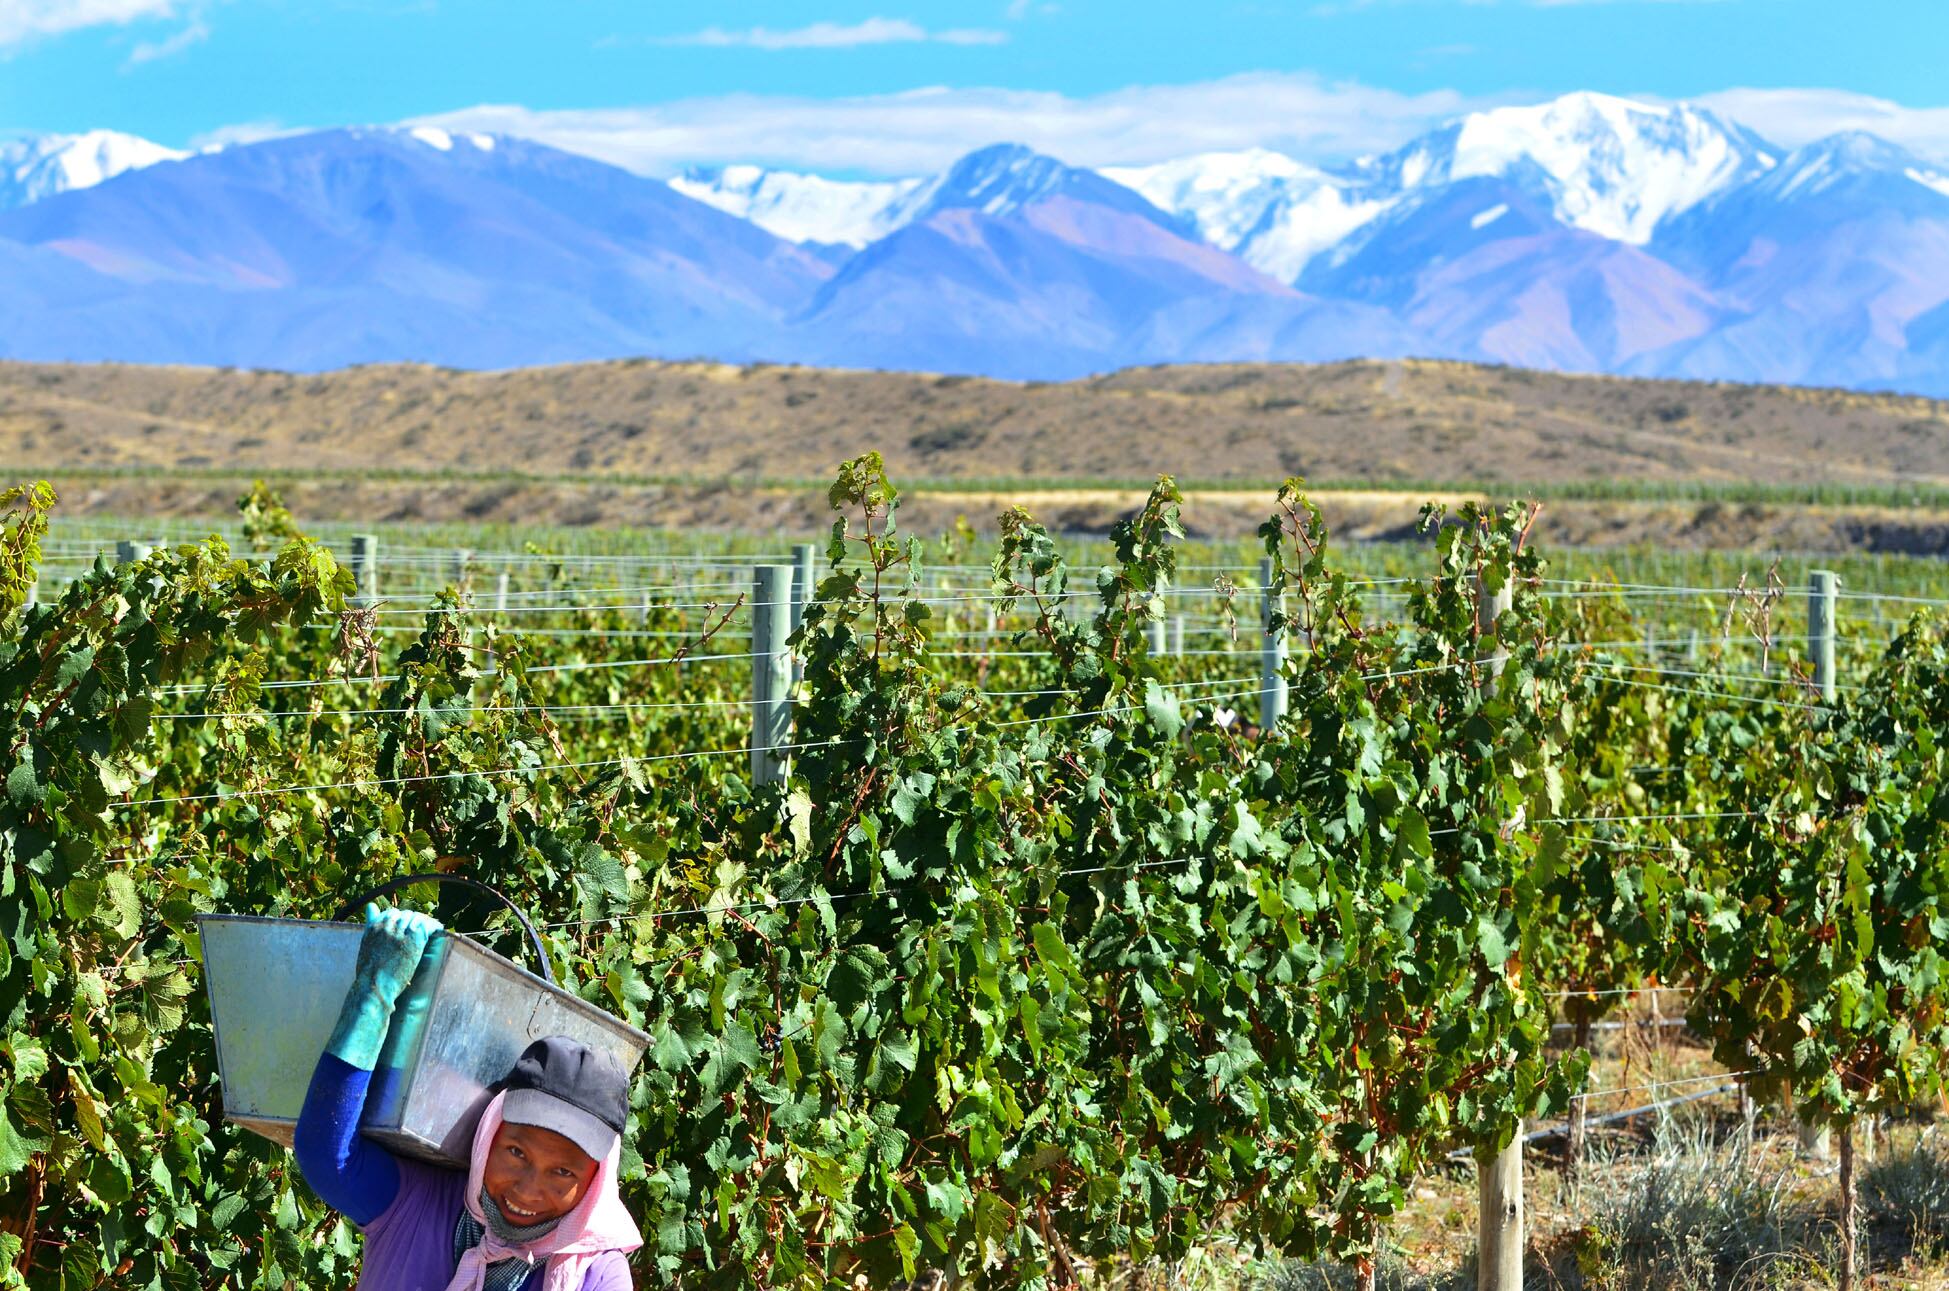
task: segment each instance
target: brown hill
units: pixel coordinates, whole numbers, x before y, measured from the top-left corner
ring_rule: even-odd
[[[918,374],[629,361],[489,373],[390,364],[315,375],[106,365],[0,364],[0,459],[14,475],[36,469],[83,488],[85,509],[220,510],[232,477],[275,470],[307,473],[319,516],[350,512],[393,518],[521,515],[606,522],[793,525],[817,516],[806,490],[844,457],[875,447],[899,480],[960,496],[938,507],[977,514],[1031,484],[1041,487],[1045,513],[1066,508],[1090,526],[1125,504],[1110,487],[1171,471],[1211,496],[1210,532],[1247,528],[1276,480],[1299,473],[1322,485],[1397,493],[1375,512],[1378,530],[1406,521],[1421,490],[1509,482],[1662,499],[1689,486],[1949,486],[1949,404],[1919,398],[1828,390],[1578,376],[1432,361],[1149,367],[1068,383],[1021,383]],[[1703,542],[1763,542],[1787,532],[1752,507]],[[1799,539],[1885,546],[1849,522],[1796,520]],[[1588,515],[1574,533],[1589,538],[1646,536],[1640,522]],[[1214,505],[1235,488],[1237,507]]]
[[[199,467],[612,474],[686,478],[823,477],[841,457],[878,447],[899,478],[1139,479],[1163,471],[1204,480],[1264,481],[1294,474],[1335,481],[1578,481],[1949,482],[1949,404],[1917,398],[1838,391],[1562,375],[1443,362],[1355,362],[1325,365],[1224,365],[1138,369],[1073,383],[1020,383],[911,374],[636,361],[482,373],[404,366],[364,367],[314,376],[174,368],[0,364],[0,459],[17,465]]]

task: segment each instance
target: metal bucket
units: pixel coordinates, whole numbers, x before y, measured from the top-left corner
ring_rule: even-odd
[[[477,1117],[527,1044],[544,1036],[565,1035],[611,1055],[626,1072],[635,1069],[649,1036],[467,938],[451,933],[433,941],[395,1011],[361,1117],[361,1133],[393,1151],[446,1166],[467,1167]],[[197,919],[216,1044],[225,1118],[289,1147],[315,1065],[329,1039],[354,972],[363,924],[225,915],[200,915]],[[393,881],[350,902],[347,910],[395,888],[426,881],[460,882],[506,899],[483,884],[453,876],[414,876]],[[550,972],[531,924],[515,909],[534,946],[542,972]]]

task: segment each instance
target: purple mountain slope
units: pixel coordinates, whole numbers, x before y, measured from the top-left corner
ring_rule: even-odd
[[[1329,298],[1365,300],[1388,307],[1434,354],[1530,366],[1589,371],[1609,370],[1708,332],[1720,312],[1708,292],[1678,271],[1636,247],[1560,223],[1543,196],[1528,184],[1498,179],[1474,179],[1440,188],[1367,227],[1338,263],[1315,265],[1301,285]]]
[[[1690,212],[1662,234],[1652,250],[1708,285],[1732,316],[1709,333],[1654,357],[1648,366],[1662,374],[1703,377],[1733,371],[1754,380],[1808,381],[1933,391],[1949,390],[1949,366],[1942,361],[1940,312],[1949,298],[1949,173],[1870,135],[1848,134],[1821,140],[1789,155],[1766,177]]]
[[[307,370],[383,359],[494,367],[630,355],[797,361],[1052,379],[1140,363],[1430,354],[1586,371],[1837,384],[1949,394],[1949,170],[1866,135],[1837,136],[1788,154],[1707,112],[1586,94],[1470,115],[1386,155],[1331,172],[1262,154],[1203,156],[1117,174],[1150,194],[1013,144],[978,150],[936,177],[862,186],[804,176],[764,189],[779,227],[869,229],[846,245],[796,244],[722,208],[736,195],[704,186],[713,206],[650,178],[520,140],[421,130],[331,130],[141,166],[0,213],[0,357],[251,365]]]
[[[1181,224],[1126,188],[1014,146],[976,153],[951,171],[920,217],[858,254],[815,298],[800,319],[816,358],[873,365],[1058,378],[1134,363],[1209,357],[1292,357],[1325,332],[1337,354],[1363,353],[1370,343],[1392,353],[1400,347],[1399,330],[1383,311],[1356,306],[1333,309],[1336,325],[1311,332],[1303,324],[1320,307],[1302,294],[1262,276],[1237,259],[1187,236]]]
[[[130,314],[163,323],[172,314],[199,361],[309,368],[392,358],[493,366],[646,352],[753,357],[774,353],[777,324],[832,271],[827,263],[744,222],[617,168],[517,140],[379,131],[331,131],[238,148],[124,176],[0,215],[0,238],[57,254],[125,287]],[[176,346],[130,340],[56,355],[30,345],[42,357],[157,359]]]
[[[976,210],[991,216],[1003,216],[1059,199],[1126,215],[1149,222],[1175,234],[1195,238],[1195,228],[1187,218],[1166,213],[1138,193],[1091,170],[1071,166],[1020,144],[997,144],[975,151],[959,160],[919,195],[911,219],[923,219],[949,210]]]

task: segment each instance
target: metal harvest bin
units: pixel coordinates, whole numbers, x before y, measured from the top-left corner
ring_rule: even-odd
[[[398,1003],[368,1094],[360,1132],[391,1150],[445,1166],[467,1167],[475,1123],[498,1082],[529,1043],[547,1035],[565,1035],[611,1055],[626,1072],[635,1069],[649,1036],[463,936],[450,934],[436,939]],[[226,1118],[283,1145],[291,1145],[312,1073],[335,1024],[356,963],[363,924],[229,915],[197,916]],[[457,882],[506,898],[474,880],[442,875],[400,878],[348,903],[348,910],[397,887],[428,881]],[[544,974],[550,971],[532,924],[515,908]]]

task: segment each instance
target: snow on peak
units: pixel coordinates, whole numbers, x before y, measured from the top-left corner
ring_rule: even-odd
[[[93,130],[71,135],[55,134],[0,141],[0,210],[25,205],[66,191],[91,187],[124,172],[163,162],[183,159],[189,154],[131,135],[105,130]]]
[[[1916,167],[1909,167],[1904,170],[1905,177],[1945,197],[1949,197],[1949,176],[1938,172],[1926,171]]]
[[[1649,242],[1659,224],[1733,185],[1767,170],[1773,160],[1754,137],[1689,104],[1655,105],[1593,92],[1578,92],[1533,106],[1499,108],[1472,114],[1378,163],[1405,190],[1477,177],[1540,179],[1559,220],[1618,241],[1640,245]]]
[[[1824,193],[1865,176],[1899,176],[1945,196],[1949,196],[1949,177],[1912,153],[1877,136],[1859,131],[1845,131],[1817,139],[1789,153],[1764,180],[1764,190],[1770,200],[1800,199]]]
[[[1268,211],[1296,185],[1315,185],[1329,181],[1322,171],[1278,152],[1259,148],[1238,151],[1206,153],[1148,166],[1103,168],[1101,175],[1138,193],[1162,210],[1190,218],[1205,241],[1226,250],[1235,250],[1252,234]]]
[[[411,138],[440,152],[451,152],[457,143],[464,143],[480,151],[493,151],[497,141],[493,135],[482,133],[455,133],[439,127],[421,125],[408,127],[404,132]]]
[[[1471,218],[1470,223],[1471,230],[1479,230],[1493,223],[1509,212],[1509,208],[1506,203],[1498,203],[1480,212]]]
[[[1271,150],[1258,149],[1204,154],[1146,167],[1104,169],[1104,177],[1133,189],[1164,211],[1188,218],[1208,243],[1236,254],[1259,271],[1281,281],[1293,282],[1310,261],[1391,207],[1395,196],[1376,192],[1363,180],[1327,171]]]
[[[996,144],[965,155],[928,187],[927,203],[930,208],[971,207],[990,215],[1005,215],[1061,189],[1071,176],[1071,168],[1056,159],[1038,153],[1024,144]]]
[[[766,169],[753,165],[694,167],[669,182],[680,193],[755,224],[786,240],[862,247],[899,227],[910,216],[914,195],[925,185],[923,180],[859,181],[834,180],[815,175]]]

